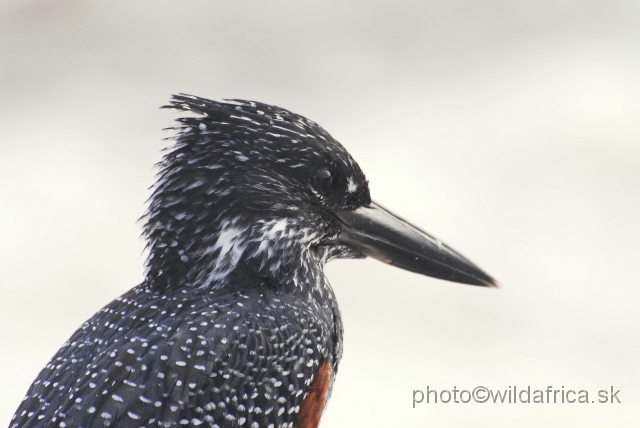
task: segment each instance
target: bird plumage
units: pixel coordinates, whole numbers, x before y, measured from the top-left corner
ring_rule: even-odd
[[[13,419],[11,427],[34,426],[165,426],[187,425],[284,427],[292,426],[319,368],[327,361],[335,374],[342,351],[342,325],[336,299],[323,273],[323,263],[333,256],[359,256],[355,250],[328,242],[338,233],[337,224],[324,210],[359,206],[370,198],[363,173],[341,145],[315,123],[280,108],[247,101],[218,102],[182,95],[174,97],[169,107],[198,114],[180,118],[174,145],[159,164],[160,171],[145,219],[144,233],[148,241],[147,273],[144,282],[100,310],[67,341],[36,379]],[[316,168],[328,166],[343,172],[337,180],[358,185],[349,191],[322,194],[310,185]]]
[[[329,395],[342,354],[342,322],[336,298],[322,270],[325,263],[335,257],[356,258],[368,255],[413,271],[455,281],[487,286],[495,285],[491,278],[451,248],[372,202],[365,175],[346,150],[316,123],[281,108],[255,102],[236,100],[218,102],[187,95],[176,95],[167,107],[188,112],[173,129],[175,142],[159,164],[159,172],[144,220],[143,233],[149,245],[144,281],[100,310],[77,330],[39,374],[12,419],[10,427],[161,427],[190,426],[272,428],[279,427],[316,428]]]

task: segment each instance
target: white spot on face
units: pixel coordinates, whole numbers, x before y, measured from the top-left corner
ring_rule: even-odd
[[[349,176],[348,181],[347,192],[350,193],[354,193],[357,189],[357,185],[351,176],[350,178]]]

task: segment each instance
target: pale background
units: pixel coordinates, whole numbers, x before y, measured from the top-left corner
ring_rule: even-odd
[[[318,121],[353,154],[369,177],[373,198],[454,246],[505,285],[498,291],[448,283],[408,273],[374,261],[338,261],[327,267],[345,319],[345,354],[322,427],[541,427],[631,427],[640,419],[640,1],[508,1],[229,1],[1,0],[0,15],[0,428],[6,425],[37,372],[86,318],[142,279],[143,245],[136,220],[143,212],[167,128],[176,114],[158,109],[172,93],[185,92],[212,98],[238,97],[280,105]],[[523,404],[411,405],[412,389],[447,389],[457,388],[525,386],[591,390],[619,388],[622,404]]]

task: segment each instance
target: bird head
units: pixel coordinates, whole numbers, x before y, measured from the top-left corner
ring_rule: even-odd
[[[363,172],[347,151],[319,125],[301,116],[281,108],[256,102],[237,100],[218,102],[188,95],[175,95],[167,107],[192,113],[177,120],[175,143],[163,158],[148,210],[144,230],[148,243],[147,280],[167,286],[189,284],[200,287],[223,287],[228,279],[240,275],[274,279],[278,282],[297,282],[296,274],[316,273],[326,261],[338,257],[356,258],[370,256],[412,271],[453,281],[489,286],[494,284],[492,279],[469,261],[441,242],[371,201],[368,183]]]

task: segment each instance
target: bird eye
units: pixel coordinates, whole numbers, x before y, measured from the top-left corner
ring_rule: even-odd
[[[321,169],[316,172],[314,179],[315,185],[319,191],[323,193],[327,192],[332,185],[333,181],[332,173],[327,169]]]

